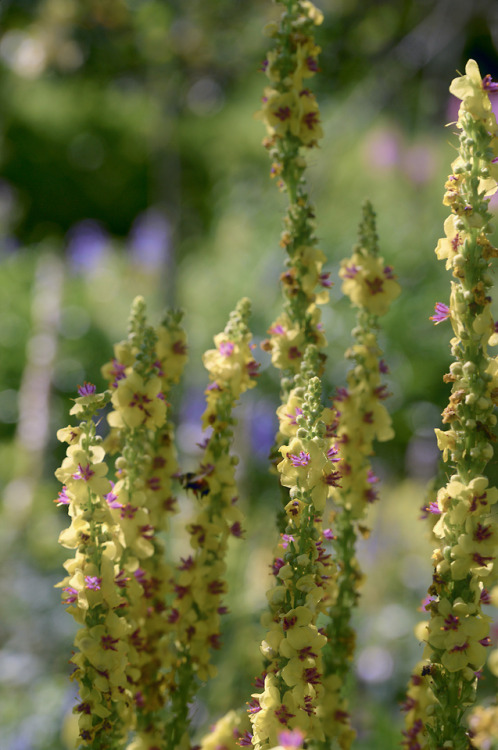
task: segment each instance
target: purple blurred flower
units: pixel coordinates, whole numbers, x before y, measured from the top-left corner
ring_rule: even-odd
[[[400,161],[400,138],[398,133],[394,129],[385,128],[372,134],[368,141],[366,148],[366,158],[374,167],[388,169],[397,165]]]
[[[130,232],[129,243],[130,254],[133,261],[147,270],[154,270],[159,268],[167,262],[170,254],[171,240],[171,229],[168,221],[159,210],[151,208],[137,217]]]
[[[254,400],[250,398],[251,402],[246,413],[246,418],[248,422],[251,445],[252,452],[260,459],[267,459],[274,442],[278,426],[277,418],[270,402],[265,399]]]
[[[108,235],[98,222],[88,219],[77,223],[71,228],[67,234],[67,253],[71,267],[76,273],[85,272],[90,273],[98,268],[109,242]]]

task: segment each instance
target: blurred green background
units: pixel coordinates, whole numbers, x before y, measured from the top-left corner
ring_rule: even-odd
[[[74,689],[67,679],[74,626],[52,586],[61,578],[64,553],[57,545],[58,532],[67,525],[65,511],[52,503],[59,489],[52,474],[65,454],[54,433],[66,423],[75,387],[86,379],[103,387],[99,366],[111,356],[112,343],[125,336],[128,311],[133,297],[143,293],[154,321],[165,306],[182,306],[191,350],[184,384],[177,389],[175,411],[182,464],[187,471],[195,462],[205,379],[200,357],[241,296],[252,298],[254,341],[262,341],[281,303],[278,281],[283,259],[278,245],[285,200],[270,180],[261,124],[253,119],[266,79],[259,70],[269,44],[261,29],[280,9],[267,0],[3,0],[0,6],[0,484],[2,495],[0,510],[0,750],[63,750],[61,729],[74,702]],[[453,130],[444,126],[456,118],[457,104],[447,92],[450,81],[472,56],[485,74],[498,75],[498,5],[485,0],[322,0],[325,22],[317,31],[322,71],[313,81],[320,103],[325,136],[321,148],[310,153],[310,189],[317,208],[318,233],[336,285],[323,316],[329,341],[326,395],[342,382],[346,371],[343,357],[355,316],[341,296],[336,269],[355,241],[361,201],[368,196],[376,207],[382,252],[398,273],[404,291],[385,320],[382,344],[391,369],[389,383],[396,440],[380,447],[375,466],[384,483],[383,499],[372,511],[373,534],[360,548],[361,563],[370,571],[358,616],[357,699],[354,703],[359,748],[384,750],[398,746],[404,684],[421,651],[411,632],[430,578],[428,528],[417,522],[426,484],[436,470],[437,456],[433,431],[449,393],[441,378],[448,364],[448,328],[428,322],[435,302],[449,300],[448,278],[433,252],[448,210],[442,205],[443,184],[455,154]],[[240,475],[248,539],[231,553],[232,589],[219,677],[193,708],[193,722],[200,730],[226,710],[249,699],[250,681],[259,671],[260,611],[264,604],[274,534],[271,519],[279,500],[265,462],[275,428],[279,381],[261,350],[261,383],[241,405],[237,447],[242,459]],[[178,533],[170,540],[174,558],[181,553],[183,540]],[[483,689],[490,694],[496,688],[488,674]]]

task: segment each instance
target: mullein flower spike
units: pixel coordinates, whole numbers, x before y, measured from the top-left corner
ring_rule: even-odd
[[[75,649],[71,661],[75,668],[72,676],[79,684],[79,699],[74,711],[78,714],[79,746],[105,750],[121,745],[134,725],[133,697],[128,684],[126,671],[129,655],[128,636],[130,627],[121,614],[127,604],[118,581],[123,542],[120,529],[115,523],[105,496],[112,490],[101,439],[96,433],[95,415],[110,399],[111,393],[97,393],[95,387],[87,383],[80,390],[70,413],[82,419],[78,427],[59,430],[58,439],[69,444],[66,457],[55,475],[64,485],[58,502],[67,506],[72,525],[60,534],[59,542],[63,547],[76,550],[74,556],[64,564],[68,575],[58,585],[62,590],[62,601],[80,626],[74,641]]]
[[[306,346],[312,344],[322,349],[327,345],[321,325],[319,305],[328,302],[329,274],[322,271],[326,256],[317,246],[317,239],[314,233],[314,210],[309,201],[303,176],[306,165],[302,150],[316,146],[322,134],[317,101],[309,88],[309,81],[319,70],[317,59],[320,49],[314,42],[314,27],[322,22],[324,16],[311,3],[304,0],[278,1],[287,6],[279,25],[272,26],[268,33],[275,39],[275,48],[268,54],[264,69],[272,85],[265,89],[262,108],[256,115],[266,124],[267,136],[263,142],[273,160],[271,176],[278,176],[279,186],[288,193],[289,205],[280,244],[287,251],[286,271],[280,276],[285,300],[285,310],[269,328],[270,337],[262,346],[271,352],[273,365],[282,370],[284,375],[283,388],[285,396],[292,385],[292,376],[299,371]]]
[[[167,396],[173,383],[177,382],[186,359],[186,344],[179,313],[168,313],[157,330],[147,325],[143,299],[137,297],[132,308],[128,339],[115,347],[115,358],[103,368],[103,375],[109,379],[114,409],[108,416],[110,426],[109,451],[121,453],[116,460],[117,480],[108,499],[113,514],[122,529],[127,545],[121,561],[121,582],[127,592],[130,605],[125,613],[131,629],[128,680],[133,689],[137,720],[137,734],[129,750],[144,750],[155,745],[163,732],[164,718],[159,715],[172,688],[174,668],[170,652],[163,648],[162,641],[169,626],[165,604],[166,597],[172,593],[172,568],[164,562],[165,548],[159,534],[167,529],[169,516],[176,510],[172,489],[172,480],[178,470],[172,435],[172,425],[167,420]]]
[[[97,395],[95,386],[85,383],[71,413],[85,418],[79,426],[61,429],[57,437],[69,443],[68,456],[55,474],[65,484],[58,503],[68,505],[73,524],[59,538],[63,546],[77,548],[76,557],[65,565],[69,575],[61,584],[65,601],[82,628],[76,637],[75,677],[82,684],[78,708],[81,741],[98,749],[122,747],[130,729],[136,729],[136,737],[131,746],[134,750],[156,746],[162,733],[157,713],[163,706],[171,683],[172,663],[159,641],[167,629],[164,601],[170,589],[171,570],[164,562],[164,548],[157,534],[166,527],[168,514],[174,510],[170,479],[177,470],[170,425],[166,422],[166,393],[179,376],[185,357],[185,341],[178,314],[170,314],[156,331],[146,324],[144,300],[137,298],[133,305],[128,339],[115,347],[115,358],[102,369],[110,384],[110,391]],[[110,401],[114,408],[107,417],[112,431],[104,442],[96,434],[95,414]],[[104,460],[106,451],[115,455],[115,482],[109,482]]]
[[[331,410],[324,410],[320,403],[321,381],[313,374],[318,364],[318,352],[309,348],[304,358],[301,376],[297,375],[295,388],[289,398],[297,404],[295,418],[289,419],[285,407],[280,409],[281,430],[293,432],[289,444],[280,447],[282,459],[277,467],[282,486],[289,489],[288,502],[285,507],[286,523],[271,566],[276,583],[268,590],[269,611],[261,620],[268,631],[260,647],[266,663],[264,675],[261,681],[262,692],[253,693],[249,711],[252,727],[251,744],[259,750],[266,750],[278,745],[282,730],[300,731],[304,737],[321,741],[325,738],[323,669],[321,653],[327,639],[317,624],[319,614],[325,612],[335,596],[335,566],[323,545],[327,537],[322,527],[322,515],[330,488],[329,477],[335,474],[326,422],[330,422]]]
[[[329,618],[326,628],[328,642],[324,652],[325,673],[335,688],[335,701],[343,721],[334,725],[341,730],[338,740],[342,748],[349,748],[354,735],[348,724],[346,693],[347,677],[354,654],[355,644],[355,632],[351,625],[352,612],[357,602],[363,577],[356,556],[357,537],[369,535],[366,523],[367,511],[378,496],[378,479],[373,472],[370,458],[373,453],[374,441],[386,441],[392,439],[394,435],[384,401],[389,395],[383,379],[388,370],[377,341],[378,318],[401,292],[392,269],[379,255],[374,212],[370,203],[365,201],[359,232],[359,242],[350,258],[343,261],[339,275],[343,280],[343,291],[359,309],[354,330],[355,343],[345,354],[355,364],[347,375],[347,388],[339,388],[332,404],[336,417],[333,431],[340,479],[329,491],[335,508],[333,512],[335,536],[332,542],[338,566],[338,594],[328,612]]]
[[[416,669],[408,692],[405,747],[437,748],[446,747],[462,750],[470,745],[464,719],[467,708],[474,703],[478,673],[486,661],[490,618],[481,612],[485,587],[494,575],[498,534],[498,526],[490,514],[498,498],[498,490],[490,486],[484,471],[492,455],[496,417],[493,412],[498,392],[497,360],[488,355],[488,344],[495,344],[495,329],[490,310],[491,261],[498,253],[487,238],[491,230],[488,203],[497,186],[498,129],[488,93],[494,85],[488,75],[482,80],[476,61],[469,60],[465,74],[451,82],[450,91],[461,100],[457,125],[460,132],[459,155],[453,163],[443,202],[452,212],[444,224],[445,237],[438,242],[436,253],[453,275],[449,307],[436,305],[435,324],[448,317],[454,332],[450,348],[455,359],[444,381],[453,383],[450,403],[443,413],[443,421],[450,428],[436,431],[439,448],[452,473],[447,483],[437,493],[438,519],[433,530],[440,542],[433,555],[434,575],[427,606],[431,621],[419,625],[416,633],[426,644],[423,660]]]
[[[216,348],[206,352],[203,358],[210,380],[206,393],[206,409],[203,416],[203,427],[212,431],[204,446],[204,452],[197,472],[182,475],[183,486],[196,497],[197,513],[187,527],[190,538],[191,554],[181,560],[175,582],[175,594],[169,616],[173,628],[177,662],[179,666],[172,701],[174,717],[167,730],[168,747],[188,748],[188,707],[200,683],[216,675],[216,670],[211,660],[212,651],[221,648],[221,616],[228,611],[222,602],[227,590],[225,557],[229,538],[243,538],[243,516],[237,505],[238,493],[235,481],[236,457],[229,454],[235,421],[232,416],[232,410],[243,393],[256,385],[258,366],[254,359],[248,322],[250,314],[250,300],[242,299],[232,314],[224,332],[214,337]],[[224,732],[225,722],[216,731]]]

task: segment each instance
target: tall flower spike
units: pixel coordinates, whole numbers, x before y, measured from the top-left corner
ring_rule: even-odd
[[[267,136],[263,142],[273,159],[272,176],[278,176],[279,186],[288,193],[289,205],[280,244],[287,252],[286,269],[281,278],[285,303],[283,312],[269,328],[270,337],[262,346],[271,352],[273,364],[284,372],[282,384],[285,399],[292,384],[292,376],[299,371],[306,346],[312,344],[322,349],[327,345],[321,327],[319,305],[328,301],[329,274],[322,272],[326,257],[318,247],[314,229],[314,210],[308,198],[304,177],[306,162],[302,151],[315,146],[322,133],[317,102],[307,84],[319,69],[317,59],[320,49],[314,42],[314,27],[322,22],[322,15],[311,3],[304,0],[277,0],[286,6],[279,25],[270,29],[270,35],[275,39],[275,47],[268,55],[264,68],[271,85],[265,89],[262,110],[256,114],[266,124]]]
[[[304,360],[302,377],[298,379],[293,397],[299,399],[298,428],[288,444],[280,447],[281,460],[278,467],[282,486],[289,489],[286,511],[286,525],[275,554],[272,570],[276,583],[268,590],[269,611],[262,619],[268,631],[260,647],[266,662],[263,692],[253,694],[249,710],[252,727],[252,745],[259,750],[266,750],[277,745],[282,730],[300,731],[300,739],[323,740],[325,736],[321,713],[324,691],[321,653],[327,638],[317,626],[318,614],[325,612],[335,594],[335,567],[323,546],[322,516],[328,491],[327,478],[334,469],[329,454],[325,423],[322,419],[324,410],[320,403],[321,387],[319,378],[305,374],[306,365],[316,364],[318,354],[309,352]],[[285,413],[281,412],[284,422],[288,421]]]
[[[110,399],[110,393],[98,394],[95,388],[86,384],[81,388],[70,413],[82,418],[79,427],[59,429],[58,438],[68,443],[67,455],[55,476],[64,484],[63,491],[59,495],[61,504],[67,505],[71,521],[71,526],[60,534],[59,542],[63,547],[75,550],[75,555],[64,564],[68,574],[61,583],[63,602],[80,626],[75,638],[75,652],[70,661],[76,666],[72,676],[79,684],[79,701],[74,710],[78,714],[79,742],[82,747],[105,749],[121,746],[134,725],[133,702],[127,679],[126,666],[129,657],[128,624],[120,615],[125,601],[118,582],[119,560],[122,553],[122,539],[120,529],[115,523],[105,498],[111,489],[102,441],[96,433],[95,415]]]
[[[188,709],[200,683],[215,675],[216,671],[211,661],[211,653],[221,647],[221,615],[226,611],[222,599],[227,591],[225,558],[230,537],[241,538],[243,534],[242,514],[236,503],[238,494],[235,479],[236,456],[229,455],[235,421],[231,412],[242,394],[256,385],[257,365],[254,359],[248,322],[250,314],[250,301],[242,298],[223,332],[214,337],[216,348],[206,352],[202,359],[211,379],[205,393],[207,403],[203,418],[203,427],[211,429],[198,470],[182,476],[183,485],[196,499],[197,512],[187,527],[190,538],[191,553],[179,562],[175,582],[175,596],[170,611],[170,619],[174,626],[174,647],[178,666],[174,691],[171,697],[170,720],[166,729],[167,747],[185,749],[189,747],[188,730]]]
[[[436,254],[452,272],[449,314],[454,335],[450,343],[454,361],[445,380],[452,383],[450,402],[443,414],[448,430],[436,430],[438,444],[448,468],[449,480],[437,493],[437,510],[441,512],[433,531],[440,542],[433,555],[435,573],[429,591],[430,622],[419,625],[416,633],[426,642],[424,661],[412,680],[404,743],[406,747],[452,747],[458,750],[468,747],[468,736],[464,718],[467,710],[475,701],[477,673],[485,663],[490,618],[482,613],[482,592],[496,558],[498,526],[490,513],[498,498],[498,490],[490,486],[485,474],[486,466],[493,454],[492,442],[496,419],[493,410],[498,398],[497,361],[488,355],[488,343],[495,330],[490,310],[491,260],[498,252],[489,241],[490,225],[489,198],[496,190],[498,143],[497,125],[488,96],[490,78],[481,79],[476,61],[469,60],[465,75],[451,82],[450,91],[462,100],[457,125],[460,132],[459,155],[452,165],[453,172],[448,179],[443,203],[452,209],[444,225],[445,237],[438,242]]]
[[[359,243],[354,249],[352,257],[342,261],[340,274],[343,279],[343,290],[359,309],[354,333],[355,343],[345,354],[354,364],[347,377],[347,388],[341,388],[333,402],[336,418],[334,441],[338,449],[337,466],[341,481],[330,487],[330,495],[336,509],[333,514],[335,535],[332,542],[338,565],[338,596],[328,612],[329,620],[326,630],[329,640],[324,652],[324,671],[331,681],[336,700],[342,699],[339,710],[346,721],[347,711],[345,687],[355,648],[355,632],[351,625],[352,612],[357,603],[363,576],[356,557],[357,538],[368,533],[366,522],[368,509],[377,498],[378,479],[373,473],[370,459],[374,449],[374,442],[390,440],[394,435],[391,425],[391,420],[383,402],[389,394],[382,380],[387,369],[377,340],[378,320],[380,314],[386,311],[389,304],[401,291],[391,267],[386,265],[379,254],[375,217],[371,204],[367,200],[363,207],[363,216],[359,228]],[[330,726],[336,730],[342,728],[341,747],[348,747],[354,735],[345,722],[346,728],[338,722]]]
[[[177,468],[171,424],[166,421],[167,395],[173,382],[178,381],[185,358],[185,336],[179,325],[181,316],[170,312],[156,331],[147,324],[144,300],[138,297],[133,303],[127,340],[116,346],[114,361],[104,366],[103,371],[110,381],[114,410],[109,416],[112,431],[109,443],[113,450],[120,453],[115,462],[117,472],[116,481],[106,499],[122,535],[125,547],[120,560],[119,583],[128,602],[122,613],[130,631],[128,682],[133,692],[137,721],[137,733],[128,750],[147,750],[160,742],[164,732],[163,710],[174,680],[174,665],[171,661],[171,653],[161,645],[165,635],[171,628],[165,605],[166,596],[172,593],[171,579],[174,571],[165,562],[164,543],[158,534],[167,529],[169,515],[175,510],[171,482]]]

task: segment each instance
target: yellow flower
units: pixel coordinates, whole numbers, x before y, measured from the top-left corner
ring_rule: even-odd
[[[256,119],[262,119],[266,126],[268,134],[272,136],[275,135],[281,138],[285,136],[290,132],[294,132],[299,129],[299,116],[298,95],[295,91],[282,93],[270,87],[266,87],[264,90],[262,109],[255,114]]]
[[[453,80],[450,85],[450,92],[455,96],[463,101],[463,105],[475,118],[486,119],[492,114],[492,109],[489,97],[483,86],[482,78],[477,63],[472,58],[466,63],[465,74]]]
[[[85,452],[78,444],[68,447],[67,456],[63,461],[61,467],[55,471],[55,475],[62,484],[66,485],[69,496],[77,502],[85,502],[88,498],[89,491],[102,496],[110,490],[110,481],[104,477],[108,471],[107,465],[103,461],[106,451],[100,446],[94,446]]]
[[[323,440],[313,439],[300,439],[296,437],[292,439],[288,446],[280,446],[279,451],[283,457],[277,468],[281,475],[281,484],[288,487],[297,486],[305,490],[311,490],[317,485],[322,483],[322,477],[326,466],[330,464],[324,451]]]
[[[324,16],[322,12],[309,0],[301,0],[301,7],[306,13],[309,18],[313,21],[315,25],[320,25],[323,21]]]
[[[280,653],[288,659],[295,658],[300,654],[305,656],[309,653],[311,658],[317,658],[321,650],[327,642],[327,637],[318,631],[315,625],[309,624],[304,625],[296,625],[287,630],[285,639],[280,642]],[[286,619],[291,615],[287,612]],[[316,653],[316,657],[311,655]]]
[[[435,252],[439,260],[446,259],[446,269],[450,269],[453,265],[453,260],[460,251],[463,245],[464,237],[463,233],[457,230],[455,225],[456,217],[453,213],[444,221],[444,229],[446,237],[439,240]]]
[[[443,454],[443,461],[447,462],[449,453],[455,449],[456,445],[456,433],[452,430],[443,431],[437,428],[434,431],[436,435],[438,448]]]
[[[207,350],[203,356],[203,364],[208,371],[211,379],[221,386],[230,387],[232,398],[237,399],[242,393],[256,385],[255,374],[256,365],[250,345],[250,335],[244,337],[239,341],[232,341],[226,333],[219,333],[214,338],[216,349]]]
[[[121,428],[126,427],[133,429],[143,425],[152,429],[160,427],[165,423],[166,405],[161,393],[161,378],[153,377],[146,382],[136,371],[132,371],[124,378],[118,381],[116,389],[113,393],[111,400],[115,410],[108,415],[108,421],[111,427]]]
[[[279,421],[279,433],[283,438],[290,437],[294,437],[298,428],[297,419],[302,413],[302,398],[295,395],[294,391],[291,391],[287,402],[277,408],[277,414]]]
[[[319,281],[323,265],[327,261],[326,257],[322,251],[314,246],[302,246],[297,250],[293,260],[301,265],[303,269],[299,276],[302,288],[306,295],[312,295]]]
[[[78,443],[82,433],[81,428],[77,426],[75,427],[69,425],[65,428],[62,428],[57,431],[57,437],[60,442],[66,442],[71,445]]]
[[[386,313],[392,301],[399,296],[401,290],[399,285],[396,281],[390,266],[385,266],[382,258],[370,256],[367,257],[356,251],[351,258],[342,261],[339,275],[343,280],[342,290],[344,294],[348,295],[355,306],[366,308],[369,312],[379,316]]]
[[[296,51],[296,67],[293,76],[294,84],[298,90],[302,88],[302,79],[311,77],[318,72],[317,58],[321,51],[321,47],[316,46],[312,38],[308,38],[303,44],[298,44]]]
[[[323,137],[323,131],[320,122],[320,116],[318,104],[314,95],[307,89],[303,89],[299,94],[297,120],[291,121],[291,129],[294,135],[297,135],[304,145],[309,146],[313,145],[319,139]]]
[[[163,376],[166,380],[172,383],[176,383],[180,380],[187,358],[187,345],[185,332],[181,329],[177,329],[171,330],[164,326],[159,326],[156,331],[158,338],[156,344],[156,352]]]

